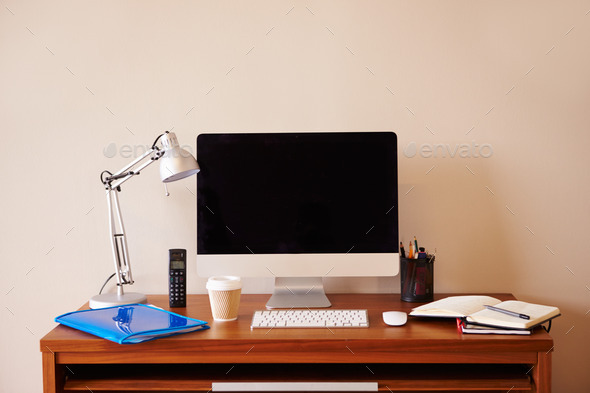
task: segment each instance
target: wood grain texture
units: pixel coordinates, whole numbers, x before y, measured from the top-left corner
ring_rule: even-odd
[[[454,319],[409,317],[408,323],[402,327],[389,327],[382,322],[381,312],[388,310],[399,310],[408,312],[419,303],[403,303],[397,294],[386,295],[376,294],[330,295],[334,308],[367,308],[369,313],[370,329],[250,329],[251,316],[255,310],[263,309],[269,295],[243,295],[238,320],[230,322],[213,322],[207,295],[188,295],[187,308],[174,308],[174,312],[209,322],[211,329],[133,345],[133,350],[137,352],[202,350],[216,352],[240,351],[259,344],[266,352],[279,351],[319,351],[340,350],[343,342],[378,352],[387,352],[394,348],[398,351],[409,350],[417,352],[455,349],[459,347],[463,351],[523,352],[549,350],[553,345],[551,337],[539,328],[530,336],[472,335],[464,335],[457,331]],[[89,352],[104,351],[116,353],[128,351],[128,346],[117,344],[65,326],[59,325],[41,339],[40,348],[43,353],[50,348],[56,352]],[[168,310],[167,295],[150,295],[148,301],[157,306]],[[503,300],[514,298],[506,294],[491,294]],[[438,298],[447,296],[438,294]]]
[[[537,393],[551,393],[551,377],[552,357],[553,347],[550,350],[544,353],[542,352],[538,353],[538,360],[535,367],[531,371],[533,372],[534,388]]]
[[[186,308],[176,308],[172,311],[209,322],[211,329],[130,345],[120,345],[65,326],[57,326],[41,340],[40,347],[44,357],[44,392],[59,392],[64,376],[56,378],[60,367],[90,367],[90,374],[83,378],[79,375],[68,380],[67,389],[76,390],[86,386],[93,390],[127,390],[158,391],[170,387],[168,373],[151,372],[152,381],[143,385],[125,375],[119,377],[101,374],[96,371],[110,364],[129,370],[139,364],[146,366],[176,364],[180,367],[222,367],[234,365],[263,368],[271,364],[281,364],[289,370],[302,365],[308,366],[307,376],[315,367],[342,367],[366,365],[376,369],[394,366],[407,371],[401,375],[391,371],[378,377],[380,390],[405,391],[435,391],[437,386],[457,391],[488,391],[498,390],[550,392],[551,370],[550,353],[553,343],[551,336],[541,329],[536,329],[531,336],[477,335],[463,335],[457,330],[454,319],[409,317],[408,323],[401,327],[389,327],[382,322],[381,312],[391,310],[408,311],[420,304],[402,302],[397,294],[334,294],[330,296],[334,308],[350,309],[367,308],[369,315],[370,328],[270,329],[250,329],[250,322],[254,311],[263,309],[269,295],[242,295],[238,321],[216,322],[212,318],[207,295],[188,295]],[[192,373],[177,376],[178,386],[187,391],[207,391],[210,387],[211,378],[191,377]],[[148,297],[150,303],[168,310],[167,295],[153,295]],[[424,375],[413,375],[407,367],[411,365],[420,369],[424,363],[431,364]],[[465,374],[465,367],[483,367],[475,377]],[[490,294],[502,300],[514,299],[510,294]],[[440,373],[441,367],[450,367],[446,372]],[[442,294],[435,297],[442,298],[453,294]]]
[[[50,351],[42,352],[42,363],[43,385],[43,391],[46,393],[62,393],[65,378],[64,375],[64,365],[58,365],[56,361],[56,354]]]

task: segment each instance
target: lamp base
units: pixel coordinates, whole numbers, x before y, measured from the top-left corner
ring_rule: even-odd
[[[147,297],[140,293],[136,293],[131,292],[120,295],[114,293],[104,294],[97,295],[92,297],[89,302],[89,307],[92,309],[97,309],[117,306],[129,304],[143,303],[147,303]]]

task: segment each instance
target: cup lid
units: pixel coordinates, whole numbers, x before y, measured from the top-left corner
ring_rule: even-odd
[[[233,290],[242,288],[240,277],[234,276],[213,276],[208,279],[206,286],[207,289],[218,290]]]

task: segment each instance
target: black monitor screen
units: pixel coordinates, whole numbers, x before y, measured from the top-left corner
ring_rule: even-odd
[[[398,253],[397,158],[396,135],[392,132],[310,133],[204,134],[197,137],[197,157],[201,170],[197,176],[197,254],[237,254],[362,253]]]

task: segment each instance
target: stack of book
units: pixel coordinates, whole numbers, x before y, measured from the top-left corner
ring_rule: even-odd
[[[549,329],[551,320],[560,315],[560,311],[557,307],[534,304],[515,300],[504,301],[488,296],[452,296],[414,308],[409,315],[416,316],[457,318],[457,326],[463,333],[486,334],[515,334],[528,335],[536,327],[549,321]]]

